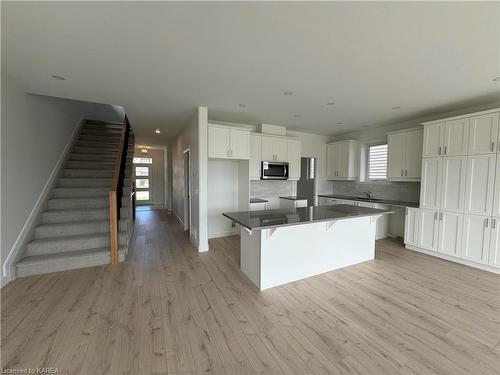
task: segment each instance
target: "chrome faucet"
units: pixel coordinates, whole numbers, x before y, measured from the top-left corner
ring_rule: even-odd
[[[367,198],[371,200],[373,197],[373,193],[369,191],[367,192],[363,192],[363,193]]]

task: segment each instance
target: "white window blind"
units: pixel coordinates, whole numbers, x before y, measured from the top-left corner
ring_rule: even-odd
[[[379,180],[387,178],[387,144],[380,144],[376,145],[370,145],[368,151],[368,180]]]

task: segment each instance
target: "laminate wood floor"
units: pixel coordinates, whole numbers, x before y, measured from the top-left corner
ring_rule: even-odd
[[[375,260],[260,292],[239,271],[239,237],[231,237],[211,240],[209,253],[198,254],[174,216],[164,211],[138,212],[134,242],[126,262],[117,266],[104,266],[18,279],[1,289],[1,368],[57,367],[60,374],[401,374],[500,374],[500,276],[406,250],[400,244],[387,240],[378,241]]]

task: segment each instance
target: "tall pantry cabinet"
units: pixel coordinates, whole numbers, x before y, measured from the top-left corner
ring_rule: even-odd
[[[420,208],[407,213],[411,218],[406,225],[405,243],[410,246],[447,255],[480,265],[490,269],[500,268],[500,178],[499,109],[424,123],[422,151],[422,162]]]

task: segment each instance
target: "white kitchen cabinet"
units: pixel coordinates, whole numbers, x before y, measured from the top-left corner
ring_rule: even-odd
[[[496,157],[495,176],[494,191],[493,204],[492,216],[495,217],[500,217],[500,154],[499,153]]]
[[[289,179],[296,180],[300,179],[301,171],[301,141],[288,139],[287,142],[287,155],[289,166]]]
[[[404,242],[405,244],[414,246],[418,246],[418,235],[419,213],[419,208],[411,208],[407,207],[405,215],[405,221]]]
[[[462,240],[462,258],[471,261],[487,265],[489,253],[491,228],[491,217],[476,215],[464,215],[464,220],[462,232],[463,235]]]
[[[493,153],[497,151],[498,127],[498,120],[499,116],[498,113],[483,114],[485,115],[474,116],[470,118],[469,140],[468,145],[468,154],[472,155],[489,153]]]
[[[279,138],[270,136],[262,136],[262,159],[265,161],[274,161],[287,162],[287,139],[283,138]]]
[[[488,265],[495,267],[500,268],[500,218],[494,217],[492,220],[490,231],[490,241],[489,250]]]
[[[451,121],[447,121],[443,127],[443,134],[442,155],[447,156],[458,156],[467,155],[468,146],[469,130],[469,119],[467,118],[465,119],[460,119]]]
[[[259,180],[261,173],[262,149],[262,136],[255,134],[250,134],[250,151],[249,168],[250,180]]]
[[[420,197],[420,207],[426,209],[437,210],[440,208],[441,192],[441,180],[442,158],[438,157],[432,158],[424,158],[422,161],[422,171]]]
[[[256,202],[254,203],[250,203],[249,208],[250,206],[250,211],[268,210],[268,203],[266,202]]]
[[[323,197],[319,197],[319,205],[330,205],[343,204],[341,200],[335,198]]]
[[[412,129],[414,130],[401,131],[388,134],[388,156],[387,179],[395,181],[416,181],[420,180],[421,172],[423,134],[422,129]]]
[[[440,194],[441,192],[440,205],[441,210],[451,212],[463,212],[465,205],[465,192],[467,172],[467,156],[454,156],[452,157],[444,157],[442,161],[441,183]]]
[[[418,217],[418,227],[417,246],[424,249],[433,251],[437,250],[439,226],[438,219],[438,211],[430,210],[420,209]]]
[[[443,130],[445,123],[441,122],[439,123],[435,123],[425,126],[423,132],[423,140],[422,157],[436,157],[442,155],[442,145],[444,141],[444,134]]]
[[[459,213],[443,212],[439,212],[438,216],[439,222],[439,230],[437,251],[441,253],[459,257],[461,254],[461,244],[462,240],[461,236],[463,221],[463,214]]]
[[[469,155],[467,161],[467,173],[465,195],[465,207],[464,212],[467,214],[473,214],[490,216],[492,213],[494,187],[496,154],[483,154],[481,155]]]
[[[357,145],[356,141],[350,140],[346,141],[336,142],[327,144],[327,158],[326,162],[327,166],[327,179],[332,180],[355,180],[357,175],[356,160]]]
[[[250,133],[248,130],[229,128],[231,127],[213,126],[208,126],[208,154],[209,158],[228,159],[241,159],[248,160],[250,157]]]
[[[280,198],[280,208],[300,208],[307,207],[307,199],[293,200],[288,199]]]

